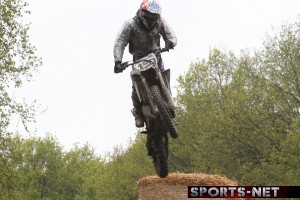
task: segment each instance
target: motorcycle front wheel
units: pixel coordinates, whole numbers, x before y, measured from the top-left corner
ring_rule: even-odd
[[[151,88],[153,99],[157,105],[161,115],[168,130],[172,138],[177,138],[178,136],[177,130],[171,113],[164,99],[162,98],[160,90],[158,86],[156,85],[152,85]]]

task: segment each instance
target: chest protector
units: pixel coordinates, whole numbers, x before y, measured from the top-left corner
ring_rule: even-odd
[[[134,56],[138,57],[142,57],[148,55],[148,54],[153,52],[156,50],[160,49],[160,37],[161,39],[160,32],[160,22],[162,21],[158,20],[156,24],[151,30],[147,30],[146,28],[136,16],[134,19],[132,35],[129,41],[129,52]]]

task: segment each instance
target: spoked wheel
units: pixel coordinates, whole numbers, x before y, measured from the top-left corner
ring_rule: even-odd
[[[172,138],[177,138],[178,136],[178,134],[176,128],[175,123],[173,119],[172,115],[167,105],[163,99],[159,88],[157,85],[152,85],[151,88],[152,93],[153,97],[154,100],[157,105],[161,115],[168,130]]]
[[[158,176],[162,178],[163,178],[167,177],[168,173],[168,139],[167,135],[158,135],[154,136],[149,136],[150,138],[148,141],[150,144],[147,145],[151,145],[151,154],[150,154],[153,160],[154,167]]]

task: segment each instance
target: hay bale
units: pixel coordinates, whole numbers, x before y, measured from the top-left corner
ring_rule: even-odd
[[[188,199],[188,186],[194,185],[203,186],[237,186],[237,183],[223,176],[217,175],[210,175],[198,173],[184,174],[186,173],[171,173],[165,178],[161,178],[157,176],[150,176],[142,178],[138,181],[137,185],[139,194],[138,199],[139,200],[183,200]]]

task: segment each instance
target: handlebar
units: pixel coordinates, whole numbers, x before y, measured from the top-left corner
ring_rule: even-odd
[[[124,62],[121,64],[122,68],[126,69],[126,68],[139,62],[144,61],[145,60],[141,60],[137,62],[135,61],[128,61]],[[170,49],[166,48],[161,48],[163,49],[159,49],[153,52],[154,54],[157,53],[169,52]]]
[[[166,48],[163,48],[155,52],[160,52],[161,53],[165,52],[169,52],[170,49]],[[172,49],[173,49],[173,48],[172,47]]]

